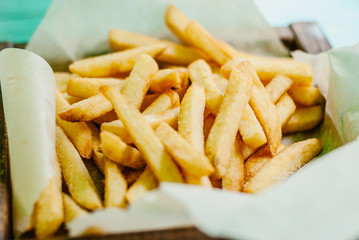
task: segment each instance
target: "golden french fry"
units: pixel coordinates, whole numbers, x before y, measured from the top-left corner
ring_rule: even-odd
[[[293,173],[302,166],[308,162],[320,152],[322,147],[320,140],[316,139],[308,139],[303,141],[292,144],[270,159],[251,179],[245,184],[244,191],[250,193],[256,193],[262,191],[267,188],[283,180],[287,177]]]
[[[206,106],[213,114],[217,114],[218,109],[222,102],[223,96],[221,92],[216,85],[216,83],[214,82],[211,70],[209,66],[204,60],[201,59],[196,61],[189,65],[188,69],[189,71],[189,75],[192,82],[196,82],[204,88],[206,96]]]
[[[142,54],[147,54],[153,57],[159,54],[167,48],[167,44],[163,43],[158,43],[123,51],[107,54],[101,56],[89,58],[84,59],[73,62],[69,67],[70,71],[84,77],[105,77],[112,76],[117,74],[131,71],[133,67],[138,56]]]
[[[206,188],[212,188],[212,184],[211,181],[208,176],[203,176],[200,178],[193,176],[187,173],[184,173],[185,182],[188,184],[197,185],[199,185]]]
[[[105,186],[104,203],[105,207],[124,207],[126,206],[125,197],[127,189],[127,183],[125,179],[120,170],[116,164],[110,161],[106,161],[105,164],[105,173],[104,171],[105,179]]]
[[[165,122],[175,129],[177,129],[177,124],[178,116],[180,108],[178,107],[169,110],[154,114],[148,115],[143,115],[143,116],[148,124],[154,129],[157,127],[160,122]],[[112,122],[104,123],[101,126],[101,130],[104,131],[108,131],[120,137],[125,143],[130,144],[134,142],[123,124],[121,120],[117,120]]]
[[[145,35],[137,33],[122,30],[118,29],[111,29],[109,32],[109,40],[110,46],[113,51],[120,51],[125,49],[132,48],[154,44],[161,42],[159,39]]]
[[[112,103],[116,113],[128,132],[136,146],[143,155],[146,162],[151,169],[158,180],[160,181],[183,182],[181,174],[176,165],[165,150],[163,145],[155,134],[153,129],[147,122],[138,110],[130,105],[124,96],[115,87],[103,86],[99,89],[105,96]]]
[[[66,182],[70,193],[74,200],[81,206],[87,209],[91,209],[92,210],[101,208],[102,206],[101,200],[96,188],[80,156],[74,147],[61,128],[57,126],[56,129],[56,149],[63,174],[64,178]]]
[[[241,62],[247,60],[251,62],[259,77],[264,83],[266,83],[273,79],[277,74],[282,74],[288,76],[292,80],[294,85],[307,86],[311,86],[313,77],[311,66],[309,64],[297,62],[287,58],[281,58],[251,57],[249,58],[235,58],[229,61],[221,67],[221,74],[226,78],[228,78],[233,68],[234,68]]]
[[[140,109],[143,100],[151,84],[150,80],[153,75],[158,71],[158,66],[155,60],[151,56],[143,54],[137,58],[133,68],[127,81],[121,91],[129,102],[138,109]]]
[[[222,188],[227,190],[236,191],[240,191],[243,189],[244,173],[244,159],[241,153],[239,138],[236,138],[230,149],[231,150],[232,158],[231,156],[229,167],[226,173],[223,177],[222,182]]]
[[[213,59],[214,61],[220,65],[222,65],[226,63],[230,58],[230,56],[226,55],[222,50],[220,46],[217,42],[199,23],[195,21],[191,21],[187,26],[185,30],[185,37],[189,40],[190,44],[191,45],[196,47],[200,49]]]
[[[190,21],[180,10],[173,5],[172,4],[168,6],[168,7],[165,14],[165,21],[169,29],[177,36],[179,40],[185,44],[190,45],[190,41],[188,39],[186,35],[185,30]]]
[[[143,196],[149,191],[157,187],[158,183],[156,178],[149,167],[146,167],[144,171],[139,177],[136,181],[128,190],[126,194],[126,198],[129,203],[133,203],[134,202],[138,199]]]
[[[180,99],[178,95],[175,91],[171,90],[168,90],[160,95],[155,101],[142,112],[142,114],[146,115],[159,113],[167,110],[172,108],[179,107],[180,103]]]
[[[230,146],[235,140],[238,129],[245,107],[248,103],[250,96],[251,90],[253,87],[250,77],[235,69],[234,69],[230,77],[227,89],[221,105],[218,112],[217,116],[208,136],[205,146],[205,150],[206,154],[216,169],[213,177],[220,178],[224,176],[228,168],[231,159]]]
[[[78,102],[68,106],[58,113],[59,117],[64,120],[70,122],[81,122],[90,121],[99,117],[109,112],[113,109],[111,104],[101,93],[91,97]]]
[[[204,141],[206,141],[208,137],[210,131],[214,123],[215,119],[214,115],[210,114],[204,119],[203,129]]]
[[[262,127],[267,138],[267,141],[271,151],[272,155],[274,155],[280,143],[282,134],[281,133],[281,128],[279,120],[279,117],[274,104],[271,102],[270,98],[253,67],[251,63],[247,61],[238,64],[236,68],[240,70],[244,74],[255,84],[251,92],[249,103]]]
[[[86,123],[90,129],[92,133],[93,146],[92,153],[93,151],[92,158],[93,160],[98,169],[103,173],[104,173],[105,160],[106,162],[107,160],[101,149],[101,144],[100,133],[99,129],[95,126],[95,124],[91,122],[88,122]]]
[[[292,80],[286,76],[281,74],[277,74],[265,87],[266,91],[267,91],[269,96],[270,96],[270,100],[274,103],[276,103],[283,94],[289,89],[292,84]]]
[[[181,167],[187,172],[193,176],[200,177],[211,174],[214,170],[211,164],[205,155],[196,149],[182,137],[166,123],[160,123],[157,127],[155,132],[157,136],[162,142],[166,149],[176,162]]]
[[[181,84],[182,84],[180,77],[180,73],[175,70],[171,69],[162,69],[157,72],[151,79],[150,91],[154,93],[161,93],[172,88],[181,88]]]
[[[306,106],[312,106],[318,104],[321,96],[319,89],[317,87],[307,86],[309,87],[301,86],[292,86],[294,87],[290,88],[288,92],[295,102],[301,105]]]
[[[79,98],[77,97],[71,96],[66,92],[62,94],[66,101],[71,105],[84,99],[81,98]]]
[[[279,99],[279,100],[276,105],[277,113],[278,111],[279,118],[281,125],[282,129],[285,126],[289,119],[294,113],[296,109],[296,106],[291,97],[286,93]]]
[[[272,159],[272,156],[269,149],[268,145],[266,145],[246,160],[245,165],[244,163],[245,175],[245,180],[246,182],[251,178],[268,162]],[[286,148],[286,146],[282,144],[281,144],[278,149],[278,153],[277,154],[279,153]]]
[[[67,88],[67,86],[69,79],[74,75],[68,72],[54,72],[54,75],[56,83],[56,87],[61,93],[65,93]]]
[[[145,95],[145,96],[142,103],[140,110],[142,112],[156,100],[160,95],[159,93],[154,93],[156,94],[149,94]]]
[[[267,142],[267,139],[264,132],[262,127],[259,122],[255,114],[249,104],[247,104],[244,110],[242,118],[239,125],[239,131],[242,137],[243,142],[253,148],[257,148],[263,145]]]
[[[183,89],[188,87],[189,83],[189,76],[188,69],[185,67],[180,67],[176,66],[174,67],[170,67],[170,69],[177,70],[175,71],[179,72],[181,81],[181,87],[179,88]]]
[[[253,147],[248,145],[243,142],[242,145],[241,150],[242,148],[242,155],[245,160],[253,154],[260,148],[258,147]]]
[[[112,133],[105,131],[100,132],[101,142],[101,149],[105,156],[111,160],[124,166],[127,166],[136,169],[141,168],[145,166],[145,162],[141,153],[136,149],[128,145],[122,141],[120,137],[117,136]]]
[[[68,82],[67,87],[67,93],[72,96],[80,98],[88,98],[95,95],[99,94],[99,87],[104,85],[115,86],[123,87],[123,85],[127,82],[125,81],[120,79],[110,78],[89,78],[75,77],[71,77]]]
[[[307,107],[297,108],[294,113],[289,119],[285,126],[283,128],[283,133],[286,134],[302,131],[306,131],[311,129],[318,125],[323,119],[324,117],[324,113],[322,107],[318,105],[318,106]]]
[[[221,49],[226,55],[230,56],[230,58],[234,58],[238,57],[243,58],[247,58],[257,56],[255,55],[244,52],[238,50],[233,47],[225,42],[219,39],[217,39],[217,42]]]
[[[221,74],[215,73],[213,73],[212,76],[215,83],[218,89],[221,91],[221,92],[223,96],[225,92],[228,84],[228,80],[220,75]]]
[[[111,122],[117,120],[118,120],[116,113],[113,110],[99,117],[92,120],[94,122],[99,125],[100,125],[106,122]]]
[[[55,171],[55,176],[51,178],[48,185],[42,192],[39,199],[36,203],[35,211],[35,234],[37,238],[45,238],[50,236],[54,234],[58,229],[64,220],[64,216],[62,194],[62,179],[61,172],[58,160],[56,158],[54,163]]]
[[[62,120],[58,115],[60,111],[69,106],[69,104],[60,92],[56,89],[56,122],[64,131],[76,148],[81,156],[88,159],[91,157],[93,144],[91,131],[85,123],[73,123]]]
[[[79,206],[70,196],[64,193],[62,194],[63,198],[64,206],[65,218],[64,222],[67,223],[78,217],[82,215],[86,215],[88,212],[84,209]]]

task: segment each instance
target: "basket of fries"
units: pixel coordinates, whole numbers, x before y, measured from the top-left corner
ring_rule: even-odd
[[[54,236],[68,236],[73,237],[94,235],[93,239],[204,239],[213,237],[266,239],[283,239],[294,234],[299,238],[321,236],[319,231],[293,233],[293,226],[301,223],[314,213],[320,220],[333,201],[329,201],[323,209],[319,207],[324,199],[334,195],[328,186],[329,181],[314,178],[325,160],[330,165],[321,172],[324,179],[331,174],[331,163],[338,153],[330,151],[356,138],[355,105],[346,112],[338,114],[340,104],[333,102],[333,97],[340,97],[342,102],[350,102],[352,93],[344,94],[344,88],[334,79],[347,79],[333,71],[328,81],[328,59],[338,67],[343,52],[333,50],[329,55],[312,56],[301,52],[292,53],[295,59],[288,57],[287,52],[272,30],[258,40],[250,30],[246,41],[237,42],[231,31],[214,22],[217,33],[201,24],[201,18],[192,17],[200,13],[196,2],[191,9],[189,1],[178,3],[182,8],[165,2],[128,2],[127,11],[122,11],[119,17],[111,16],[98,25],[104,35],[91,37],[90,30],[72,37],[58,28],[60,39],[41,42],[47,24],[57,17],[55,9],[68,8],[63,1],[54,1],[48,15],[25,50],[7,48],[0,53],[0,74],[3,109],[3,163],[11,170],[13,225],[15,237],[46,238]],[[309,34],[316,26],[313,22],[276,30],[283,42],[293,50],[299,48],[310,53],[318,53],[331,48],[319,33]],[[250,1],[210,1],[213,5],[208,11],[228,11],[235,6],[248,8],[248,15],[257,11]],[[112,26],[113,18],[119,21],[135,11],[142,16],[143,26],[137,26],[137,30]],[[146,23],[145,16],[165,18],[161,25]],[[320,185],[323,192],[314,200],[309,198]],[[112,1],[105,2],[107,8],[100,14],[110,15],[109,6],[117,5]],[[96,11],[96,4],[92,3],[85,15]],[[343,202],[346,195],[344,191],[337,202]],[[8,195],[3,195],[8,208],[10,203]],[[149,9],[150,4],[159,4],[158,8]],[[340,179],[352,179],[350,173]],[[76,1],[69,6],[79,6],[80,1]],[[310,205],[309,209],[301,209],[305,203]],[[326,224],[318,224],[319,229],[336,221]],[[167,32],[159,31],[164,26],[168,28]],[[10,229],[8,220],[3,227]],[[4,190],[10,188],[8,179]],[[254,224],[258,224],[258,228],[249,228]],[[346,217],[345,210],[339,217]],[[305,169],[295,172],[305,165]]]

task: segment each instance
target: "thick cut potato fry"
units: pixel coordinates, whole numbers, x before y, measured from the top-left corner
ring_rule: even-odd
[[[96,188],[80,156],[61,128],[56,126],[56,149],[64,178],[68,187],[70,193],[74,200],[81,206],[87,209],[92,210],[101,208],[102,206],[101,200]]]
[[[220,75],[221,74],[215,73],[213,73],[212,76],[215,83],[218,89],[221,91],[221,92],[223,96],[225,92],[228,85],[228,80]]]
[[[166,149],[176,162],[181,167],[187,172],[193,176],[200,177],[211,174],[214,170],[211,164],[206,156],[202,153],[196,149],[182,137],[166,123],[160,123],[157,127],[155,132],[157,136],[162,142]]]
[[[269,149],[268,145],[266,145],[246,160],[245,165],[244,163],[245,175],[245,180],[246,182],[252,177],[268,162],[272,159],[272,156]],[[278,153],[279,153],[286,148],[286,146],[282,144],[281,144],[278,149]]]
[[[279,99],[279,100],[276,105],[276,108],[278,113],[281,126],[283,128],[286,124],[289,119],[294,113],[296,109],[296,106],[294,102],[290,96],[286,93]]]
[[[116,113],[113,111],[111,111],[99,117],[92,120],[94,122],[99,125],[100,125],[106,122],[111,122],[117,120],[118,120]]]
[[[224,53],[232,58],[240,57],[241,58],[247,58],[257,56],[255,55],[244,52],[242,52],[236,49],[230,45],[223,41],[219,39],[217,39],[217,42],[218,44],[221,48]]]
[[[187,88],[189,84],[189,76],[188,69],[186,67],[182,67],[177,66],[173,67],[170,67],[170,69],[175,70],[178,72],[179,72],[181,81],[181,87],[179,88],[183,89]]]
[[[126,81],[120,79],[110,78],[89,78],[75,77],[71,77],[68,82],[67,87],[67,93],[72,96],[80,98],[88,98],[95,95],[99,94],[99,87],[103,86],[104,85],[115,86],[119,86],[121,89],[126,82]]]
[[[272,155],[274,155],[280,143],[282,134],[281,133],[281,128],[279,120],[279,117],[274,104],[271,102],[270,98],[263,85],[259,79],[251,63],[247,61],[240,63],[237,67],[241,72],[249,77],[254,84],[254,86],[251,92],[250,99],[249,103],[262,127],[267,138],[268,146],[269,144]]]
[[[161,93],[172,88],[176,89],[181,88],[181,84],[182,84],[179,72],[175,70],[171,69],[162,69],[157,72],[151,79],[150,91],[154,93]]]
[[[56,87],[61,93],[65,93],[67,88],[67,86],[69,79],[74,75],[68,72],[54,72],[54,75],[56,83]]]
[[[150,79],[158,70],[158,66],[155,60],[151,56],[143,54],[137,58],[133,68],[127,81],[125,85],[120,91],[125,95],[126,99],[138,109],[140,109],[143,100],[149,88],[151,83]]]
[[[165,150],[163,145],[155,134],[153,129],[147,122],[139,111],[131,105],[121,93],[115,87],[103,86],[99,89],[113,105],[116,113],[128,132],[136,146],[143,155],[146,162],[153,172],[156,177],[159,181],[183,182],[183,180],[180,172],[176,165]]]
[[[250,97],[251,89],[254,87],[250,77],[235,69],[234,69],[230,77],[226,92],[214,123],[208,136],[205,146],[205,150],[206,154],[214,166],[215,168],[215,172],[214,177],[219,178],[224,176],[230,163],[231,156],[230,145],[234,142],[245,107],[248,103]]]
[[[253,147],[248,145],[243,142],[242,145],[241,150],[242,148],[242,155],[245,160],[247,159],[259,149],[259,147]]]
[[[107,207],[124,207],[126,206],[125,197],[127,189],[127,183],[125,179],[120,170],[116,164],[110,161],[106,161],[105,164],[105,173],[104,171],[105,179],[105,183],[104,206]]]
[[[113,109],[111,104],[101,93],[91,97],[78,102],[68,106],[58,113],[59,117],[64,120],[70,122],[81,122],[90,121],[99,117],[109,112]]]
[[[229,61],[221,67],[221,74],[226,78],[228,78],[233,68],[237,66],[241,62],[247,60],[251,62],[259,77],[264,83],[268,83],[271,80],[278,74],[282,74],[287,76],[293,81],[293,85],[307,86],[311,86],[312,82],[313,76],[312,70],[310,65],[306,63],[300,63],[287,58],[276,58],[254,57],[248,58],[235,58]]]
[[[244,191],[250,193],[256,193],[262,191],[267,188],[283,180],[293,173],[302,166],[308,162],[320,152],[322,147],[320,140],[316,139],[308,139],[303,141],[295,143],[289,146],[283,150],[271,159],[245,184]]]
[[[96,57],[88,58],[76,61],[69,66],[70,71],[84,77],[107,77],[115,75],[119,73],[123,73],[131,71],[133,67],[138,56],[142,54],[147,54],[153,57],[157,56],[159,54],[167,48],[167,44],[163,43],[158,43],[123,51],[121,52],[112,53]]]
[[[101,149],[101,144],[100,133],[99,129],[95,126],[95,124],[91,122],[88,122],[86,123],[91,130],[92,134],[93,146],[92,152],[93,150],[92,158],[95,164],[99,170],[103,173],[104,173],[104,169],[105,163],[108,159],[106,157],[103,153]]]
[[[100,132],[101,142],[101,149],[105,156],[111,160],[124,166],[130,167],[134,169],[138,169],[145,166],[145,162],[141,153],[136,149],[128,145],[121,140],[121,138],[112,133],[105,131]]]
[[[211,69],[207,63],[203,60],[201,59],[194,62],[188,67],[189,73],[190,78],[192,82],[196,82],[204,88],[206,96],[206,106],[214,115],[217,113],[218,109],[222,102],[223,96],[221,92],[216,85],[216,83],[214,82],[212,74]]]
[[[324,113],[322,107],[318,105],[319,106],[305,107],[301,108],[297,108],[292,116],[291,116],[286,124],[283,129],[283,133],[286,134],[302,131],[306,131],[311,129],[318,125],[323,119],[324,117]]]
[[[289,88],[289,93],[290,95],[296,103],[305,106],[312,106],[318,104],[321,96],[319,89],[317,87],[313,87],[309,86],[310,87],[297,86],[293,86],[290,90]]]
[[[65,221],[63,222],[67,223],[78,217],[82,215],[86,215],[88,212],[84,209],[79,206],[70,196],[64,193],[62,194],[63,198],[64,206],[65,217]]]
[[[230,164],[228,169],[222,180],[222,188],[227,190],[236,191],[240,191],[243,189],[244,173],[244,159],[241,153],[239,138],[235,138],[237,139],[232,144],[231,150],[232,156],[230,160]]]
[[[40,196],[37,202],[35,207],[36,211],[35,214],[35,234],[37,238],[45,238],[50,236],[54,234],[58,229],[64,220],[64,216],[62,194],[62,180],[61,171],[59,163],[57,159],[55,159],[55,165],[54,163],[55,171],[55,177],[51,178],[49,183],[47,187],[43,191]]]
[[[168,41],[161,40],[156,38],[132,32],[125,31],[116,29],[112,29],[109,33],[110,46],[112,50],[116,51],[123,50],[129,48],[139,47],[162,42],[168,44],[168,47],[161,53],[156,57],[156,60],[172,64],[187,65],[196,60],[205,57],[205,55],[197,49],[190,47],[181,45]]]
[[[130,204],[134,202],[138,199],[146,194],[147,192],[152,190],[158,187],[158,182],[155,176],[149,167],[146,167],[146,168],[136,181],[128,190],[126,194],[126,198],[127,200]]]
[[[60,111],[69,106],[69,104],[60,92],[57,89],[56,94],[56,122],[64,131],[76,148],[81,156],[87,159],[91,158],[93,144],[91,131],[85,123],[73,123],[62,120],[58,115]]]
[[[267,142],[267,138],[266,137],[262,127],[259,122],[255,114],[249,104],[247,104],[244,111],[242,118],[239,125],[239,131],[242,137],[243,142],[244,142],[248,145],[254,148],[257,148],[263,145]]]
[[[164,122],[165,122],[171,126],[172,128],[177,129],[177,124],[178,116],[180,108],[178,107],[169,110],[154,114],[148,115],[143,115],[144,118],[149,125],[154,129],[158,126],[159,123]],[[115,121],[101,124],[101,131],[108,131],[120,137],[125,143],[130,144],[134,142],[123,124],[121,120],[117,120]]]
[[[276,103],[283,94],[289,89],[292,84],[292,80],[286,76],[281,74],[277,74],[265,87],[266,91],[267,91],[270,98],[273,103]]]
[[[169,29],[176,35],[179,40],[185,44],[190,45],[190,42],[186,35],[185,30],[190,21],[180,10],[173,5],[169,5],[166,11],[165,16],[165,21]]]
[[[187,26],[185,30],[186,37],[189,41],[191,45],[196,47],[200,49],[213,59],[214,61],[220,65],[222,65],[226,63],[230,58],[230,56],[227,56],[221,48],[217,41],[196,21],[191,21]]]
[[[151,105],[142,112],[142,114],[146,115],[159,113],[170,109],[173,108],[179,107],[180,105],[180,99],[177,93],[176,92],[172,90],[168,90],[160,95]]]
[[[71,105],[84,99],[81,98],[79,98],[77,97],[71,96],[66,92],[62,94],[63,96],[70,105]]]
[[[142,112],[156,100],[160,95],[161,94],[158,93],[154,94],[149,94],[145,95],[145,96],[142,103],[140,110]]]

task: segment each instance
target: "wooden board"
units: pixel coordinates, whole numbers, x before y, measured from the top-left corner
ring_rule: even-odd
[[[12,239],[11,198],[11,188],[8,150],[7,139],[1,91],[0,92],[0,177],[0,240]],[[291,51],[299,49],[309,53],[316,54],[331,49],[331,46],[323,33],[315,22],[304,22],[302,23],[294,23],[287,27],[280,27],[276,29],[278,35],[284,44]],[[178,240],[189,239],[193,240],[212,239],[199,231],[195,228],[185,228],[181,229],[172,229],[168,230],[132,233],[113,235],[75,238],[81,240],[89,239],[112,240],[118,239],[125,240],[131,240],[138,239],[145,240],[149,239],[154,240],[164,239],[169,240]],[[0,50],[10,47],[24,48],[27,44],[14,44],[7,42],[0,42]],[[56,237],[56,239],[68,239],[65,237]]]

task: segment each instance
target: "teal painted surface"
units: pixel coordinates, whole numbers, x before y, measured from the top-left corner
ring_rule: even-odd
[[[48,7],[50,6],[51,0],[37,0],[33,1],[25,0],[0,0],[0,41],[10,41],[18,43],[28,42],[31,36],[44,16]]]

